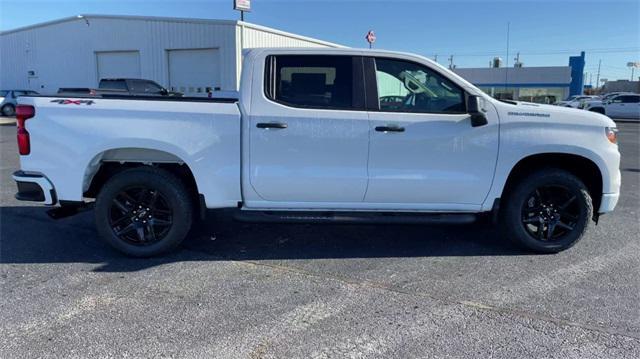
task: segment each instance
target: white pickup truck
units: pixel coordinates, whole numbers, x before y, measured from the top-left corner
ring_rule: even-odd
[[[424,57],[389,52],[343,49],[256,49],[245,52],[239,98],[230,100],[182,98],[22,97],[17,110],[21,170],[14,174],[18,199],[59,206],[50,214],[59,218],[89,206],[94,207],[98,232],[114,247],[131,256],[151,256],[167,252],[181,244],[193,223],[211,209],[229,209],[238,220],[265,222],[469,223],[482,216],[494,219],[506,237],[536,252],[558,252],[575,244],[599,215],[613,210],[619,198],[620,176],[616,123],[601,114],[565,108],[493,99],[465,80]]]

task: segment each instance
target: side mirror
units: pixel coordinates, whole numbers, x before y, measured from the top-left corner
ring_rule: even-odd
[[[479,96],[472,95],[474,96],[469,96],[467,102],[467,106],[468,112],[471,117],[471,123],[472,127],[476,127],[483,126],[488,124],[487,118],[481,109],[480,102],[481,100]]]

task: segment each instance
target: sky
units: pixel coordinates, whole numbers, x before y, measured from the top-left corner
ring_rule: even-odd
[[[441,64],[449,64],[448,58],[453,54],[453,63],[458,67],[486,67],[494,56],[499,56],[512,67],[516,53],[520,52],[520,60],[526,66],[567,66],[569,56],[586,51],[586,83],[596,83],[598,64],[601,60],[600,78],[613,79],[629,79],[632,74],[626,63],[640,61],[640,0],[538,0],[534,1],[500,0],[435,1],[319,0],[252,0],[252,13],[246,13],[246,21],[353,47],[367,47],[365,36],[368,30],[374,30],[377,36],[375,48],[411,52],[437,59]],[[83,14],[111,14],[223,19],[238,19],[240,14],[232,9],[232,0],[0,0],[0,30],[7,30],[55,19]],[[640,76],[640,69],[636,69],[636,77]]]

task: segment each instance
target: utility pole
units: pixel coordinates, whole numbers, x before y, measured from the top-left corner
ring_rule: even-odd
[[[599,61],[597,75],[596,83],[596,87],[599,87],[600,81],[600,76],[601,62],[601,58]]]
[[[450,55],[449,59],[448,57],[449,63],[449,69],[453,70],[454,69],[453,58],[454,60],[454,55]]]
[[[508,22],[507,25],[507,32],[506,57],[505,77],[505,92],[507,91],[508,81],[509,61],[509,55],[510,35],[510,22]]]
[[[434,59],[434,60],[437,64],[438,60],[438,54],[435,54]]]
[[[592,83],[593,73],[590,74],[589,84],[592,88],[593,87]]]

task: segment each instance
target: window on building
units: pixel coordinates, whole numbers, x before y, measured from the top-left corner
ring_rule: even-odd
[[[520,101],[530,102],[544,104],[553,104],[563,99],[565,95],[565,88],[561,87],[553,87],[549,88],[537,87],[524,87],[518,89],[518,95],[517,99]]]
[[[424,66],[409,62],[392,59],[377,58],[376,63],[376,72],[380,110],[384,111],[399,112],[444,113],[466,113],[464,91],[456,85],[436,72]]]
[[[297,56],[282,55],[269,57],[267,69],[276,69],[272,72],[267,74],[266,92],[268,97],[278,102],[294,107],[328,109],[353,109],[353,60],[351,56],[324,56],[320,55]]]

